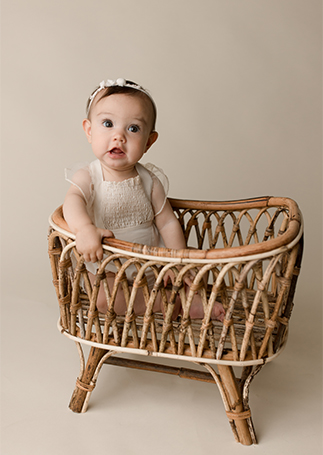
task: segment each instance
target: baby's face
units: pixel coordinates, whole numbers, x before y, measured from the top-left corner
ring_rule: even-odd
[[[151,132],[152,122],[152,108],[149,101],[141,97],[137,97],[124,94],[114,94],[98,100],[91,108],[91,118],[83,120],[83,127],[89,142],[91,143],[94,154],[100,161],[104,171],[109,174],[109,171],[118,172],[128,172],[134,169],[135,165],[155,141],[158,136],[156,132]]]

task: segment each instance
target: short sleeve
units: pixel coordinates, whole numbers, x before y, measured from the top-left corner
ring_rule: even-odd
[[[78,163],[70,168],[65,168],[65,180],[79,189],[85,200],[88,206],[92,204],[94,195],[94,187],[91,174],[89,165],[86,163]]]
[[[153,182],[152,193],[152,203],[155,215],[155,217],[161,213],[166,203],[169,189],[169,183],[168,179],[163,170],[154,165],[150,163],[146,163],[148,164],[144,164],[145,168],[149,171],[152,177]]]

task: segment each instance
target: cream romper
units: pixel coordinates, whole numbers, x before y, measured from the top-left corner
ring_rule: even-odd
[[[89,216],[96,227],[111,230],[116,238],[130,242],[154,246],[165,246],[154,222],[155,216],[161,212],[167,200],[168,186],[168,180],[163,171],[150,163],[145,165],[137,163],[136,168],[138,175],[120,182],[105,181],[99,159],[87,164],[80,164],[65,170],[65,177],[67,181],[78,187],[85,199]],[[162,184],[165,196],[161,206],[154,209],[151,200],[153,186],[157,184]],[[89,173],[90,188],[83,188],[74,181],[74,177],[81,169]],[[97,264],[87,263],[86,265],[89,271],[96,274]],[[132,281],[132,277],[135,270],[134,266],[128,269],[126,273],[129,281]],[[110,268],[116,273],[116,269],[112,264]]]

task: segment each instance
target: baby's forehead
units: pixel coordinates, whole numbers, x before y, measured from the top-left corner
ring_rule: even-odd
[[[154,112],[152,104],[148,97],[144,94],[138,91],[138,94],[132,94],[122,93],[103,95],[96,100],[95,101],[92,106],[92,110],[98,111],[102,107],[107,108],[112,115],[114,110],[118,110],[118,107],[125,101],[130,103],[133,110],[138,112],[147,122],[153,122],[154,116]],[[126,113],[130,113],[128,110]]]

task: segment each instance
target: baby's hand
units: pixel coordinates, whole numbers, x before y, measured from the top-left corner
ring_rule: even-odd
[[[78,251],[82,254],[86,262],[96,262],[103,259],[102,237],[114,237],[113,233],[109,230],[97,228],[92,224],[90,224],[83,227],[76,234],[76,247]]]

